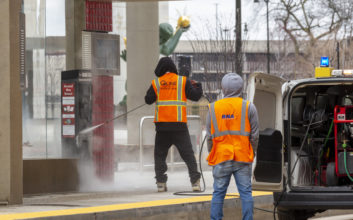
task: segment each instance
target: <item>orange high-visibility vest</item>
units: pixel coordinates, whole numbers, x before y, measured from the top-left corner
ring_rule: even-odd
[[[167,73],[162,76],[152,81],[152,85],[154,89],[155,93],[157,97],[155,111],[155,115],[154,122],[182,122],[187,123],[186,108],[186,103],[187,101],[185,91],[186,77],[180,76],[174,73]]]
[[[237,97],[232,98],[225,98],[209,105],[211,120],[211,132],[213,144],[212,149],[207,158],[209,165],[215,165],[230,160],[241,162],[252,162],[254,157],[253,150],[249,138],[251,129],[248,117],[248,109],[249,103],[241,98]]]

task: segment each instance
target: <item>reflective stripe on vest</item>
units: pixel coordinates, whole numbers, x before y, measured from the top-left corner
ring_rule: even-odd
[[[220,132],[219,129],[216,116],[213,102],[210,106],[210,110],[212,121],[213,126],[214,130],[214,134],[212,134],[212,138],[221,137],[221,136],[230,135],[231,135],[250,136],[250,132],[246,132],[245,129],[246,111],[246,107],[247,103],[244,99],[242,102],[241,115],[241,122],[240,131],[236,130],[227,130]]]
[[[157,89],[157,93],[159,94],[160,88],[159,79],[155,79],[154,81]]]
[[[178,76],[177,83],[177,96],[175,100],[159,100],[160,88],[160,78],[154,80],[154,83],[156,87],[157,93],[156,109],[155,118],[156,116],[155,121],[159,122],[159,107],[162,106],[175,106],[177,109],[177,120],[178,122],[182,122],[183,121],[182,112],[182,107],[186,107],[187,103],[185,103],[187,102],[182,100],[183,94],[183,78],[182,76]]]
[[[159,96],[160,88],[159,79],[160,78],[154,80],[154,81],[157,91],[157,98]],[[156,119],[157,122],[158,120],[158,107],[157,106],[155,111],[156,111],[155,115]]]
[[[178,83],[177,87],[178,91],[177,93],[178,95],[177,99],[180,103],[180,101],[185,104],[186,107],[186,102],[181,101],[182,99],[182,77],[178,76]],[[179,105],[176,107],[178,108],[177,113],[178,114],[177,119],[178,121],[182,121],[182,107],[183,106]]]
[[[180,101],[159,101],[155,104],[158,106],[175,106],[173,105],[178,106],[186,106],[186,102]]]

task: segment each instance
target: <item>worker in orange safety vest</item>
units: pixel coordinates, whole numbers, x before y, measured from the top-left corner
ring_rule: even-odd
[[[209,105],[209,111],[206,120],[206,124],[208,140],[208,146],[209,154],[207,159],[209,165],[213,166],[214,190],[211,205],[211,220],[218,220],[223,218],[223,205],[228,186],[232,175],[234,176],[238,191],[241,199],[243,220],[253,219],[253,203],[251,183],[252,168],[252,164],[257,147],[259,138],[258,119],[257,111],[255,105],[241,98],[243,87],[243,81],[241,77],[235,73],[228,73],[223,77],[221,85],[224,98]]]
[[[185,162],[187,166],[193,191],[200,191],[200,174],[197,169],[196,159],[193,150],[187,125],[186,104],[187,99],[194,101],[198,101],[202,95],[202,88],[201,84],[191,80],[184,76],[178,75],[176,67],[171,58],[167,57],[162,57],[154,70],[157,78],[152,81],[151,85],[146,94],[145,101],[148,105],[155,103],[155,116],[154,120],[156,128],[155,147],[154,154],[156,181],[158,192],[162,192],[167,191],[167,174],[164,174],[167,170],[166,160],[169,148],[174,144],[177,148],[180,155]]]

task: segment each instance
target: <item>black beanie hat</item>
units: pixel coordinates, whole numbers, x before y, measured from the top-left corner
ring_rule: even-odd
[[[178,74],[177,69],[173,61],[170,57],[162,57],[159,61],[156,68],[155,69],[155,73],[157,77],[163,76],[165,73],[170,72]]]

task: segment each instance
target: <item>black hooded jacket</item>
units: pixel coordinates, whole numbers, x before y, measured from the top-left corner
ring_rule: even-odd
[[[158,77],[164,76],[163,75],[168,72],[178,74],[177,69],[174,63],[171,58],[167,57],[162,57],[164,58],[161,58],[155,70],[155,75]],[[203,92],[202,89],[201,83],[195,83],[193,86],[191,82],[187,77],[185,88],[185,90],[186,98],[193,101],[198,101],[201,97]],[[157,122],[156,125],[156,131],[175,131],[188,129],[186,123],[180,122]],[[147,104],[153,104],[157,99],[157,95],[156,95],[152,85],[151,85],[147,91],[145,98],[146,105]]]

